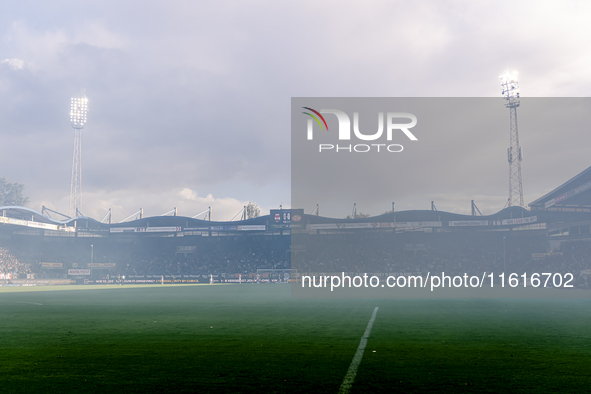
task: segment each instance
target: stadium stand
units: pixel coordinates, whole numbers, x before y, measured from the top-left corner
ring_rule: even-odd
[[[79,283],[87,283],[121,275],[137,279],[170,276],[193,278],[252,278],[259,269],[296,269],[300,272],[341,272],[422,273],[433,271],[445,271],[451,273],[476,273],[506,270],[519,271],[551,267],[573,271],[584,284],[591,266],[587,257],[591,251],[591,167],[532,203],[530,211],[519,207],[510,207],[488,216],[464,215],[433,210],[390,212],[379,216],[359,219],[338,219],[307,215],[301,210],[273,210],[270,215],[236,222],[213,222],[178,216],[151,217],[118,224],[106,224],[87,217],[58,221],[25,207],[0,207],[0,278],[70,279]]]

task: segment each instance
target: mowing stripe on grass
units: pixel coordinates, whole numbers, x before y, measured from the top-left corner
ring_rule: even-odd
[[[339,394],[345,394],[349,392],[352,386],[354,380],[366,346],[367,342],[369,336],[378,311],[378,307],[375,308],[364,333],[362,337],[359,345],[345,377],[339,391]]]

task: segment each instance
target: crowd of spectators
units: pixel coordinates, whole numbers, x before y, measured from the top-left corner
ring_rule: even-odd
[[[10,250],[37,273],[37,278],[56,279],[67,277],[67,268],[87,268],[92,263],[95,274],[136,276],[147,275],[205,275],[227,273],[255,273],[259,269],[285,269],[290,267],[290,255],[288,251],[291,238],[284,236],[225,236],[223,237],[131,237],[114,240],[106,238],[89,240],[84,239],[49,242],[45,239],[24,239],[10,243]],[[53,264],[57,267],[44,267],[43,263]]]
[[[144,244],[137,254],[124,262],[125,272],[129,275],[158,275],[163,273],[175,275],[235,273],[252,273],[260,269],[284,269],[290,267],[289,254],[285,252],[289,249],[289,237],[263,237],[237,236],[235,237],[220,237],[198,240],[202,242],[194,242],[194,249],[189,251],[179,251],[179,246],[186,249],[186,246],[163,242],[153,242]]]
[[[305,244],[307,252],[294,257],[292,265],[300,271],[306,272],[332,272],[415,273],[426,274],[430,272],[444,271],[451,274],[464,273],[472,274],[513,269],[530,260],[533,254],[546,250],[546,242],[544,237],[511,236],[500,233],[445,233],[441,234],[375,234],[363,236],[341,235],[301,238]]]
[[[561,244],[560,248],[552,252],[533,259],[524,266],[525,270],[540,272],[553,272],[564,273],[568,272],[575,273],[583,272],[591,270],[591,241],[575,241],[571,242],[565,242]]]
[[[403,273],[422,274],[438,272],[449,274],[481,274],[485,272],[571,272],[578,276],[591,268],[591,242],[582,241],[565,243],[554,253],[548,253],[546,236],[541,235],[481,232],[417,234],[405,234],[370,232],[358,232],[346,234],[299,235],[293,238],[286,236],[251,235],[206,237],[161,237],[77,238],[55,240],[47,238],[24,238],[0,248],[0,275],[23,276],[34,272],[38,278],[66,278],[68,268],[87,268],[93,261],[96,274],[137,276],[148,275],[186,275],[247,274],[256,273],[257,269],[295,269],[299,272],[320,272],[383,273],[390,274]],[[44,262],[62,264],[55,268],[43,267]]]
[[[0,247],[0,279],[15,279],[21,276],[33,273],[32,272],[31,265],[21,262],[13,255],[6,248]]]

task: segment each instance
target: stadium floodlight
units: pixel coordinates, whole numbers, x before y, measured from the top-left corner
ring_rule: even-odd
[[[84,98],[71,98],[71,105],[70,118],[73,128],[78,129],[82,129],[87,120],[87,114],[88,100],[85,96]]]
[[[71,187],[68,214],[71,217],[78,216],[78,214],[81,209],[81,132],[87,120],[88,100],[86,97],[81,97],[77,98],[71,98],[70,121],[72,126],[75,130],[75,135],[73,161],[72,168]]]
[[[508,206],[524,206],[521,169],[522,153],[519,142],[517,119],[517,109],[520,105],[520,98],[519,85],[516,71],[511,71],[500,76],[503,97],[506,101],[505,107],[510,109],[510,146],[508,149],[509,175],[509,191]]]
[[[503,97],[507,100],[507,107],[514,105],[519,106],[519,97],[520,99],[519,85],[516,71],[510,71],[500,76]]]

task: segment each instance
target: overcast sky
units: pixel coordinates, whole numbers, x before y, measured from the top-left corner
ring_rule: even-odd
[[[498,75],[507,70],[518,69],[522,95],[533,97],[587,97],[591,88],[591,6],[588,2],[500,1],[270,1],[104,1],[98,2],[62,1],[2,2],[0,12],[0,175],[25,185],[31,208],[41,210],[41,204],[65,213],[68,207],[74,134],[69,122],[69,99],[85,92],[89,100],[88,122],[82,136],[83,214],[99,219],[112,207],[114,220],[120,220],[143,207],[146,216],[158,215],[177,207],[180,215],[192,216],[212,206],[215,220],[230,220],[248,200],[258,203],[266,214],[271,207],[290,206],[290,97],[373,97],[497,97],[500,93]],[[530,202],[591,165],[591,161],[575,160],[550,177],[530,176],[526,155],[523,165],[525,201]],[[486,159],[471,162],[474,174],[492,164]],[[460,205],[447,204],[447,210],[470,210],[463,200]],[[458,194],[471,185],[457,182]],[[498,137],[509,144],[507,130]],[[506,198],[507,191],[501,188],[498,199]],[[498,160],[506,160],[503,151]]]

